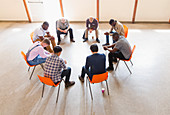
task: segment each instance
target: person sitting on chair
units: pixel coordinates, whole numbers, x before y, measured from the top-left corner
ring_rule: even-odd
[[[60,44],[61,40],[60,35],[63,34],[67,35],[68,34],[68,30],[70,35],[70,40],[71,42],[75,42],[75,40],[73,38],[73,31],[71,27],[70,29],[69,21],[63,17],[62,18],[56,21],[56,29],[58,40],[58,46]]]
[[[46,37],[50,40],[53,47],[54,48],[56,46],[55,39],[52,35],[51,37],[49,30],[48,32],[49,23],[45,21],[42,25],[42,26],[38,28],[34,31],[33,38],[33,42],[45,40],[43,39]],[[53,51],[50,46],[50,45],[45,48],[51,53],[53,53]]]
[[[93,75],[105,73],[106,71],[106,56],[103,54],[98,53],[98,48],[97,44],[94,44],[90,46],[90,49],[92,53],[92,55],[90,55],[86,58],[86,62],[85,66],[82,67],[81,76],[77,76],[79,77],[80,81],[84,82],[84,78],[86,73],[89,77],[91,81],[93,76]]]
[[[113,30],[114,29],[119,35],[124,36],[124,30],[123,26],[119,21],[112,19],[110,19],[109,23],[111,26],[110,32],[108,33],[109,32],[104,33],[106,36],[106,44],[102,44],[104,45],[102,46],[109,45],[109,35],[114,33]],[[114,43],[115,43],[114,39],[113,42]]]
[[[59,56],[61,55],[62,49],[60,46],[56,46],[55,48],[54,46],[54,54],[47,58],[46,62],[45,63],[45,69],[44,76],[52,79],[52,81],[56,84],[61,81],[64,76],[66,76],[65,81],[65,86],[66,88],[75,84],[75,82],[73,81],[69,81],[71,72],[71,68],[69,66],[67,69],[66,64],[67,62],[61,58]]]
[[[116,31],[113,35],[113,40],[116,41],[113,45],[107,46],[103,46],[104,50],[108,50],[110,53],[108,54],[109,62],[109,68],[108,66],[107,71],[115,70],[114,69],[112,62],[116,62],[115,63],[117,62],[117,58],[124,60],[128,60],[130,58],[132,51],[131,52],[131,47],[129,43],[125,38],[124,36],[120,36]],[[109,49],[109,48],[113,48],[114,49]]]
[[[95,30],[96,38],[96,40],[99,44],[100,42],[100,40],[98,38],[98,28],[97,30],[98,26],[98,22],[97,19],[93,18],[94,17],[89,17],[86,21],[86,29],[83,35],[83,37],[84,41],[82,42],[86,42],[88,39],[88,30],[91,34],[93,30]]]
[[[44,47],[46,47],[50,45],[50,41],[48,39],[44,39],[42,42],[38,41],[34,43],[33,44],[29,49],[27,53],[26,52],[27,62],[31,65],[37,65],[43,63],[45,63],[47,57],[51,55],[50,54],[48,51],[44,50]]]

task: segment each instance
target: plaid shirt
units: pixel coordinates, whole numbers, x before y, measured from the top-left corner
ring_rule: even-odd
[[[52,79],[52,81],[56,83],[56,82],[61,81],[61,78],[62,70],[67,68],[66,67],[64,60],[55,54],[54,54],[52,55],[46,59],[45,66],[44,78],[45,77],[47,77]]]

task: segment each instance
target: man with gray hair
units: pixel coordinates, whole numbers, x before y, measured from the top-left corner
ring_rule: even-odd
[[[96,40],[99,44],[100,42],[100,40],[98,38],[98,23],[97,19],[96,19],[91,16],[86,20],[86,29],[83,36],[84,41],[82,42],[86,42],[88,39],[88,31],[91,33],[94,29],[96,36]]]
[[[73,38],[73,31],[71,27],[70,29],[69,21],[63,17],[62,18],[56,21],[56,30],[58,39],[58,43],[57,44],[59,45],[61,41],[60,35],[63,34],[67,35],[69,31],[70,36],[70,40],[71,42],[75,42]]]

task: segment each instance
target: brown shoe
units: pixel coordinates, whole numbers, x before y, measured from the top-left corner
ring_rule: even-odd
[[[65,88],[67,88],[75,84],[75,82],[74,81],[70,81],[65,83]]]
[[[74,42],[76,41],[72,39],[69,41]]]
[[[58,41],[57,45],[61,44],[60,43],[60,41]]]
[[[80,76],[78,76],[80,81],[83,82],[84,82],[84,78],[83,78]]]
[[[104,35],[109,35],[109,33],[107,32],[105,32]]]

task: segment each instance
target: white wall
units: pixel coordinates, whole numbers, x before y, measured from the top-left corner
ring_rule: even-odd
[[[136,21],[161,21],[168,22],[170,17],[170,10],[169,3],[170,5],[170,0],[139,0],[138,2],[138,6],[136,16]],[[135,0],[100,0],[100,21],[107,21],[111,19],[109,18],[113,18],[122,21],[131,21],[132,19]],[[96,6],[97,0],[63,0],[64,15],[71,21],[85,21],[87,17],[92,16],[96,17]],[[40,0],[44,2],[42,3],[44,4],[36,4],[28,3],[28,7],[30,8],[30,11],[33,21],[39,21],[48,20],[52,19],[55,20],[61,16],[60,6],[59,4],[59,0]],[[23,0],[0,0],[0,20],[5,20],[22,21],[26,21],[28,20],[27,16],[23,2]]]
[[[21,0],[0,0],[0,20],[22,20],[20,21],[24,20],[24,21],[28,20],[27,15],[25,11],[23,1]]]
[[[64,16],[68,18],[71,21],[84,21],[88,18],[86,17],[92,16],[96,17],[96,11],[95,13],[96,5],[96,0],[63,0]]]
[[[136,17],[136,21],[168,21],[170,17],[170,0],[139,0],[138,3],[138,5]]]
[[[133,12],[134,6],[134,0],[100,0],[100,15],[99,13],[100,17],[100,21],[107,21],[111,19],[111,18],[116,19],[122,21],[131,21],[132,19]]]

